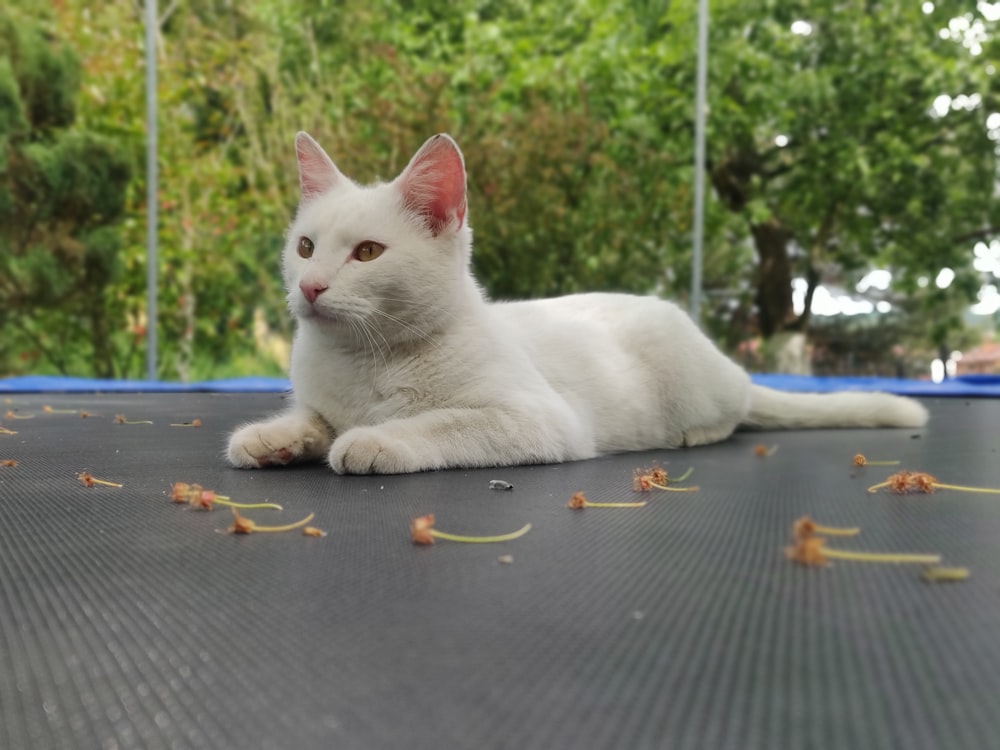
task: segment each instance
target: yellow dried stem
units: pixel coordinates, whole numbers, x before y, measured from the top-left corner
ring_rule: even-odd
[[[127,420],[124,414],[116,414],[113,421],[117,424],[125,424],[129,425],[142,424],[155,424],[150,420]]]
[[[959,567],[929,566],[922,571],[921,578],[925,581],[930,583],[947,582],[955,582],[967,580],[971,576],[969,568]]]
[[[79,410],[73,409],[56,409],[49,405],[43,405],[43,412],[51,414],[77,414]]]

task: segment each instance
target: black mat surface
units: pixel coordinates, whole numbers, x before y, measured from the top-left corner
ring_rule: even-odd
[[[1000,400],[931,400],[932,422],[927,430],[742,433],[725,444],[676,452],[659,451],[560,465],[384,477],[339,477],[320,466],[258,471],[230,470],[220,458],[228,429],[280,407],[277,394],[50,395],[11,395],[1,410],[33,419],[0,419],[15,435],[0,435],[0,458],[19,462],[0,471],[0,748],[717,748],[995,748],[1000,734],[1000,495],[939,492],[931,496],[868,495],[865,489],[895,469],[851,466],[855,452],[937,475],[943,482],[1000,487],[996,432]],[[792,521],[803,513],[830,524],[862,527],[860,536],[837,543],[843,548],[938,553],[973,572],[965,583],[927,584],[917,567],[840,562],[826,569],[797,568],[782,557]],[[171,503],[166,494],[174,481],[196,482],[244,502],[281,502],[285,511],[246,511],[260,523],[288,523],[312,511],[325,539],[289,534],[222,535],[232,516],[222,508],[207,513]],[[645,508],[568,510],[565,501],[580,489],[593,501],[632,501],[632,469],[656,462],[675,475],[693,465],[696,493],[657,493]],[[433,512],[442,531],[490,535],[533,524],[527,536],[503,544],[410,544],[409,520]],[[84,487],[76,478],[84,470],[123,487]],[[43,412],[44,405],[99,414],[88,418]],[[512,482],[512,492],[489,490],[490,478]],[[115,413],[155,424],[113,424]],[[753,451],[762,442],[779,450],[764,459]],[[201,427],[170,427],[198,419]]]

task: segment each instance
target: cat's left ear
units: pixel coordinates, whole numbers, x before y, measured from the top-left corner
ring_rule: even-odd
[[[458,146],[452,138],[445,134],[439,134],[430,138],[418,151],[397,180],[406,208],[422,216],[431,232],[436,236],[448,230],[458,230],[464,222],[466,211],[466,176],[463,157]]]
[[[295,142],[299,171],[302,201],[306,201],[329,190],[341,179],[345,179],[342,174],[319,144],[305,132],[300,132],[296,135]]]

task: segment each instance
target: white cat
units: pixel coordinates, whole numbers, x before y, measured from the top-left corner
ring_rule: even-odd
[[[396,180],[363,188],[345,177],[316,142],[303,132],[296,139],[302,199],[284,247],[283,270],[289,308],[298,325],[290,359],[294,405],[274,418],[240,427],[230,438],[228,458],[237,467],[258,467],[325,458],[337,473],[399,473],[455,467],[484,467],[586,459],[606,453],[698,445],[723,440],[741,425],[765,428],[921,426],[928,416],[917,401],[881,393],[791,394],[752,385],[746,372],[722,354],[677,306],[654,297],[617,294],[582,294],[553,299],[489,303],[470,272],[472,238],[466,217],[466,174],[460,149],[447,134],[428,139]]]

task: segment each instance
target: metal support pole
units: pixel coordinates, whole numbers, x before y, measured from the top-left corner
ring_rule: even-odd
[[[702,277],[704,222],[705,166],[706,161],[705,140],[707,109],[708,0],[699,0],[698,18],[696,92],[695,111],[694,207],[690,308],[690,314],[695,323],[700,323],[702,299]]]
[[[146,359],[147,379],[154,382],[157,378],[157,289],[158,263],[157,258],[158,198],[157,131],[157,57],[156,53],[158,24],[157,0],[146,0],[145,11],[146,112],[147,122],[147,168],[146,172],[147,192],[147,346]]]

